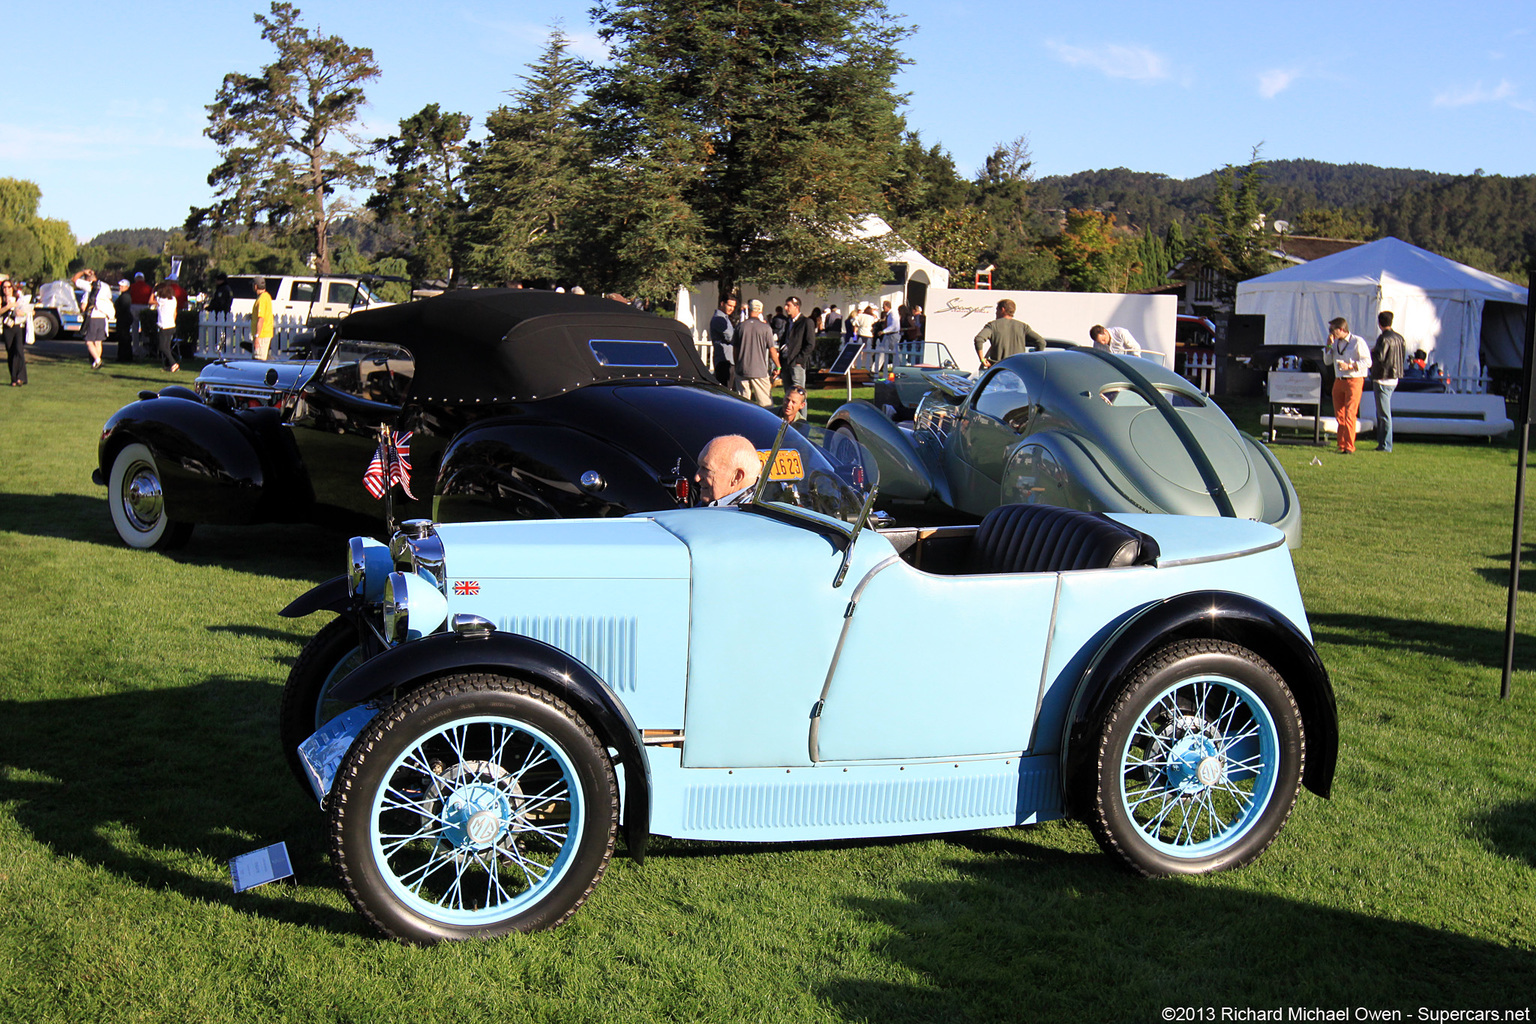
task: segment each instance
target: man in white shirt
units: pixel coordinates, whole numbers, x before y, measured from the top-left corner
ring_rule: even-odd
[[[1332,395],[1337,425],[1338,452],[1342,454],[1354,454],[1357,414],[1365,380],[1368,376],[1372,361],[1369,347],[1363,338],[1351,333],[1346,318],[1340,317],[1329,321],[1329,341],[1324,353],[1324,363],[1335,367],[1336,375]]]
[[[1140,356],[1142,349],[1139,343],[1127,329],[1120,327],[1105,327],[1101,325],[1096,325],[1090,329],[1090,337],[1096,347],[1107,350],[1110,354],[1121,355]]]

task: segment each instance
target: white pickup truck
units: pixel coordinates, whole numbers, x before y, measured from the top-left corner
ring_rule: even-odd
[[[321,318],[339,318],[356,309],[381,307],[392,304],[377,297],[365,282],[356,277],[338,276],[265,275],[268,294],[272,297],[274,316],[298,317],[305,321]],[[232,313],[250,315],[255,301],[254,275],[233,275],[228,279],[233,294]]]

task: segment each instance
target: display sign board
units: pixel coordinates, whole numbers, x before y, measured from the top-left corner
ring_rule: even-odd
[[[1292,371],[1274,371],[1267,374],[1268,402],[1277,405],[1320,405],[1322,374]]]
[[[826,370],[830,374],[847,374],[862,351],[864,343],[856,338],[844,343],[832,365]]]

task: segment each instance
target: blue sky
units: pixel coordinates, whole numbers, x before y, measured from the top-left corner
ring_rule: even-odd
[[[1536,174],[1536,4],[1354,3],[1032,3],[1003,0],[893,0],[889,8],[915,26],[899,88],[910,95],[905,113],[927,144],[940,143],[971,174],[996,144],[1026,134],[1040,175],[1121,166],[1184,178],[1245,160],[1258,142],[1269,159],[1302,158],[1461,173]],[[67,220],[82,238],[110,228],[180,225],[190,205],[208,202],[207,176],[217,152],[201,134],[209,104],[227,71],[255,72],[272,58],[252,19],[257,3],[221,1],[197,6],[141,0],[131,6],[85,3],[66,18],[41,3],[18,4],[6,14],[6,55],[0,62],[0,176],[28,178],[43,188],[42,214]],[[299,4],[307,24],[373,49],[383,74],[370,88],[364,133],[381,136],[429,101],[473,115],[477,128],[537,56],[556,18],[584,54],[601,56],[584,0],[526,2],[314,0]]]

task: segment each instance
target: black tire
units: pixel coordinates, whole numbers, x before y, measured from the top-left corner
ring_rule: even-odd
[[[47,341],[61,334],[61,324],[57,316],[49,310],[36,310],[33,315],[33,332],[35,341]]]
[[[298,753],[298,745],[323,724],[355,705],[328,700],[329,690],[363,661],[355,627],[347,618],[337,618],[328,623],[306,644],[292,668],[284,687],[279,710],[279,728],[280,742],[291,771],[307,795],[313,793]]]
[[[1212,640],[1191,640],[1170,644],[1144,659],[1130,672],[1120,694],[1100,725],[1088,822],[1101,845],[1138,872],[1152,876],[1214,872],[1250,863],[1268,847],[1292,812],[1301,782],[1305,747],[1302,718],[1291,690],[1261,657],[1238,645]]]
[[[552,928],[565,921],[587,898],[603,874],[613,850],[619,798],[613,768],[605,748],[587,724],[562,700],[526,682],[496,675],[468,674],[447,677],[412,691],[374,718],[358,736],[339,768],[330,796],[332,859],[349,900],[381,932],[396,939],[422,944]]]
[[[193,524],[171,520],[165,509],[161,474],[155,455],[146,445],[135,442],[124,446],[114,458],[108,479],[108,500],[113,523],[120,538],[130,548],[168,550],[183,546],[191,536]]]

